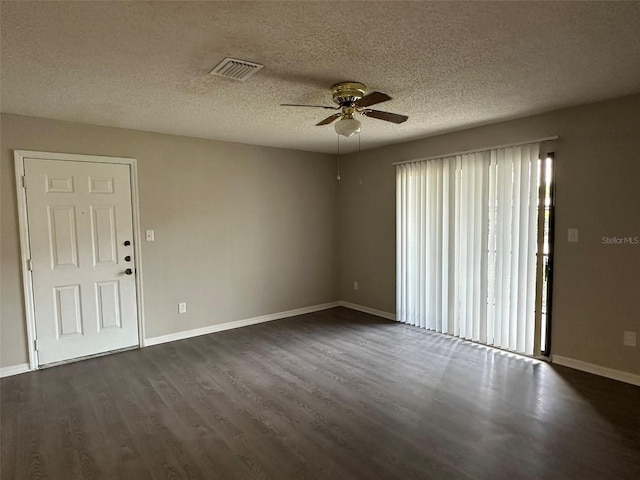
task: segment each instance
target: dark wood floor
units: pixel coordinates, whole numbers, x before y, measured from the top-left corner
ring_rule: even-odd
[[[338,307],[331,310],[114,355],[1,379],[1,479],[312,479],[536,479],[640,479],[640,388],[515,356]]]

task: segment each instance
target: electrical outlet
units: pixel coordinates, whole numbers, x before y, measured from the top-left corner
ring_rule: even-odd
[[[354,290],[358,290],[359,289],[359,285],[357,281],[354,281],[353,284],[353,288]]]
[[[624,341],[623,339],[624,346],[636,347],[637,344],[636,339],[636,332],[630,331],[625,331],[624,334]]]
[[[186,313],[187,311],[187,304],[184,302],[182,302],[178,304],[178,312],[179,314]]]

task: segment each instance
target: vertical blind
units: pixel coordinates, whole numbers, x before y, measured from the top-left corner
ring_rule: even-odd
[[[537,227],[537,204],[539,169],[539,144],[523,145],[397,165],[397,320],[413,325],[510,350],[532,355],[534,347]]]

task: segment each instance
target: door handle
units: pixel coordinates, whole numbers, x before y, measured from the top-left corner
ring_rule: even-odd
[[[123,272],[127,275],[132,275],[133,271],[131,268],[128,268]]]

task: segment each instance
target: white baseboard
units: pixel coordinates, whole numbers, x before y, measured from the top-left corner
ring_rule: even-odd
[[[355,310],[366,313],[374,315],[391,320],[397,320],[396,314],[383,311],[360,305],[349,302],[343,301],[338,301],[338,305]]]
[[[635,385],[640,387],[640,375],[635,374],[628,372],[613,369],[570,358],[557,355],[552,355],[551,362],[560,365],[612,379]]]
[[[339,302],[328,303],[317,305],[256,317],[213,325],[196,329],[189,330],[145,339],[144,344],[145,347],[208,334],[262,323],[294,316],[306,314],[337,307]]]
[[[551,362],[560,365],[612,379],[635,385],[640,386],[640,375],[635,374],[628,372],[613,369],[566,357],[556,355],[552,355]],[[391,320],[397,320],[396,314],[391,313],[356,304],[344,301],[339,301],[337,305],[374,315]],[[541,361],[546,359],[537,359]]]
[[[23,364],[14,365],[5,367],[0,368],[0,378],[16,375],[24,373],[31,371],[30,366],[27,362]]]

